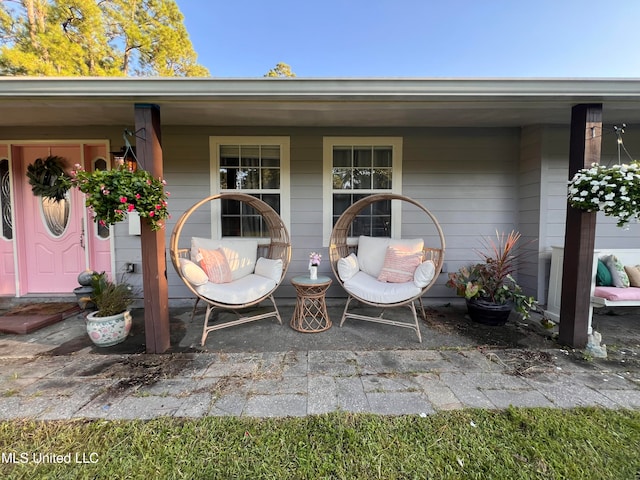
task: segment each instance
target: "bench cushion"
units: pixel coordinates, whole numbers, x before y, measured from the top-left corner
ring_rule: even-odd
[[[624,269],[623,265],[618,258],[614,255],[605,255],[602,259],[605,264],[608,268],[611,274],[613,286],[621,288],[625,288],[630,286],[629,279]]]
[[[362,271],[361,270],[343,284],[346,291],[354,296],[373,303],[386,304],[391,304],[401,302],[415,297],[421,293],[422,289],[412,281],[401,283],[394,283],[380,282],[374,277]]]
[[[203,285],[196,287],[196,291],[203,296],[217,302],[232,305],[239,305],[251,303],[261,298],[275,288],[276,283],[273,279],[254,274],[250,274],[229,283],[220,284],[216,284],[209,282]]]
[[[640,288],[631,287],[627,288],[610,287],[596,286],[593,295],[611,301],[640,301]]]
[[[629,278],[631,288],[632,287],[640,287],[640,265],[633,266],[629,265],[624,267],[627,274]]]

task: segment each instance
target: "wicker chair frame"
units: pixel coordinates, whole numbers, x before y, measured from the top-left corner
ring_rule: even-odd
[[[376,194],[365,197],[349,206],[338,219],[331,233],[329,248],[330,261],[333,272],[338,282],[344,289],[344,283],[338,274],[337,265],[339,259],[347,256],[351,253],[357,253],[357,246],[348,242],[348,236],[351,225],[360,212],[374,203],[389,200],[397,200],[414,205],[423,212],[434,225],[438,235],[440,248],[424,247],[424,260],[433,260],[435,267],[435,273],[433,279],[421,291],[418,295],[403,301],[394,303],[375,303],[359,297],[347,291],[348,297],[340,324],[341,327],[347,318],[362,320],[412,329],[416,332],[419,342],[422,343],[415,302],[418,301],[422,316],[426,321],[426,314],[422,300],[422,296],[434,285],[443,266],[445,250],[445,238],[441,227],[435,216],[417,201],[408,197],[396,194]],[[385,309],[407,305],[413,314],[413,323],[399,321],[383,318]],[[382,313],[376,317],[349,312],[350,303],[354,300],[372,306],[382,308]]]
[[[204,345],[209,332],[270,317],[276,317],[281,325],[282,321],[273,294],[282,282],[286,274],[291,259],[291,244],[288,231],[280,216],[273,208],[263,201],[248,194],[229,192],[210,196],[198,202],[183,213],[174,227],[170,240],[170,257],[175,270],[183,282],[196,297],[192,313],[193,320],[199,301],[203,301],[207,305],[205,314],[201,345]],[[189,219],[199,208],[209,203],[223,200],[237,200],[255,209],[262,217],[268,228],[269,243],[258,245],[258,257],[282,260],[283,265],[281,278],[272,290],[254,301],[243,304],[231,304],[214,301],[200,294],[185,278],[180,267],[180,258],[189,258],[190,248],[180,248],[180,239],[183,228]],[[220,323],[209,325],[210,318],[215,310],[221,310],[232,311],[237,315],[237,319]],[[240,311],[259,304],[266,299],[270,300],[273,306],[273,310],[253,315],[243,316]]]

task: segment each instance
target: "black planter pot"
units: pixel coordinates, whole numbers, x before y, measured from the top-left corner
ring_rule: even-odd
[[[469,315],[472,320],[479,323],[492,326],[497,326],[504,325],[507,321],[513,308],[512,303],[502,304],[497,304],[480,299],[467,299],[466,302]]]

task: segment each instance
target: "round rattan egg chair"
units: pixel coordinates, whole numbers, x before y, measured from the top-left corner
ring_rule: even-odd
[[[445,250],[445,238],[441,227],[435,216],[417,201],[405,196],[394,194],[375,194],[363,198],[349,206],[336,221],[330,237],[329,251],[331,267],[337,280],[348,295],[340,326],[349,318],[413,329],[422,343],[415,303],[419,303],[422,317],[426,320],[426,314],[421,297],[435,284],[443,266]],[[358,243],[349,239],[352,225],[360,213],[375,203],[389,200],[405,202],[418,208],[421,217],[425,217],[427,222],[432,222],[439,245],[422,246],[422,262],[429,270],[429,276],[424,276],[417,280],[403,284],[381,282],[376,278],[359,271],[356,258],[361,257],[358,252]],[[382,318],[386,308],[406,306],[412,311],[413,321],[407,322]],[[349,308],[353,300],[369,306],[381,308],[383,312],[378,316],[372,316],[350,312]],[[346,275],[343,262],[349,258],[353,258],[352,263],[357,274],[352,272]],[[403,289],[399,293],[396,288]],[[384,292],[389,292],[388,297]]]
[[[196,299],[192,314],[192,319],[199,301],[205,302],[206,307],[201,344],[204,345],[209,332],[270,317],[276,317],[281,325],[282,321],[273,294],[285,277],[291,257],[291,245],[288,231],[280,216],[272,207],[260,199],[244,193],[229,192],[210,196],[201,200],[183,213],[174,227],[170,240],[170,257],[176,272]],[[208,242],[225,242],[226,250],[233,249],[233,245],[247,244],[258,248],[254,253],[255,263],[250,272],[240,278],[217,284],[207,281],[207,273],[200,269],[194,255],[193,242],[190,247],[181,246],[181,236],[186,223],[198,212],[210,207],[212,212],[222,212],[221,203],[227,200],[240,202],[246,211],[258,212],[262,220],[268,239],[252,239],[229,237],[219,240],[204,240]],[[258,305],[268,298],[271,302],[274,308],[263,313],[244,315],[242,311]],[[220,313],[225,310],[235,312],[236,316],[234,320],[210,323],[211,316],[216,309]],[[197,215],[200,222],[203,215]]]

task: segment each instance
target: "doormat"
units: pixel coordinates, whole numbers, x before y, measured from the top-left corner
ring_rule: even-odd
[[[0,316],[0,332],[11,334],[27,334],[42,328],[61,321],[80,312],[81,310],[77,303],[57,303],[39,303],[20,305],[13,308],[9,311]]]

